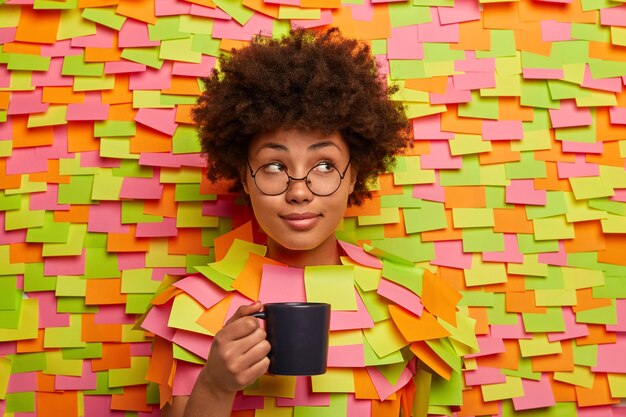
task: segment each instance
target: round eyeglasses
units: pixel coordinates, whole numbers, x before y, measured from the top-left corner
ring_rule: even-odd
[[[311,193],[317,196],[327,196],[332,194],[338,190],[350,164],[350,160],[342,173],[331,163],[326,161],[318,163],[310,169],[304,177],[299,178],[295,178],[289,175],[286,167],[282,164],[278,162],[273,162],[262,165],[254,171],[253,170],[248,159],[247,163],[252,177],[256,186],[261,193],[271,196],[276,196],[284,193],[289,187],[291,181],[304,181]]]

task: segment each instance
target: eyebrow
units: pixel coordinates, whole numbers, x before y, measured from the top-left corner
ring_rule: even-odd
[[[334,147],[340,149],[338,145],[332,141],[321,141],[310,145],[307,149],[311,151],[322,149],[328,147]],[[257,154],[266,148],[281,151],[288,151],[287,146],[279,143],[270,142],[261,146],[256,152]]]

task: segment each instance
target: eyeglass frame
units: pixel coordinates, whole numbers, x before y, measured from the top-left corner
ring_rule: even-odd
[[[314,192],[309,186],[309,182],[306,180],[313,169],[320,165],[320,164],[315,165],[309,169],[304,177],[298,178],[292,177],[288,172],[288,168],[283,164],[288,180],[287,181],[285,189],[279,193],[271,194],[264,192],[258,185],[256,181],[256,176],[259,170],[265,167],[276,163],[277,162],[272,162],[261,165],[254,172],[248,158],[246,161],[252,178],[256,188],[263,194],[269,196],[278,196],[284,194],[288,190],[292,180],[295,181],[304,181],[307,188],[313,195],[321,197],[329,196],[335,193],[339,189],[344,178],[351,163],[351,157],[342,173],[339,171],[336,166],[332,165],[332,168],[336,170],[340,177],[340,181],[335,190],[327,194],[319,194]]]

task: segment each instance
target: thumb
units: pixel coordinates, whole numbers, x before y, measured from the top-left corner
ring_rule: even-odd
[[[238,319],[242,317],[248,316],[254,313],[259,312],[262,308],[262,302],[256,301],[249,305],[243,305],[239,307],[233,315],[226,323],[227,324]]]

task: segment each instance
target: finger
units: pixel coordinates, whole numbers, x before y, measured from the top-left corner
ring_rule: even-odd
[[[241,317],[236,320],[229,323],[223,328],[220,330],[216,336],[221,340],[226,343],[244,338],[254,333],[258,329],[260,329],[260,325],[258,319],[250,316],[244,316],[246,317]]]
[[[243,317],[248,316],[252,314],[260,311],[263,305],[259,301],[255,301],[253,304],[240,306],[229,320],[224,324],[228,325],[231,322]]]
[[[242,385],[245,386],[250,384],[266,373],[269,367],[270,361],[267,356],[264,356],[256,362],[247,368],[241,375]]]

